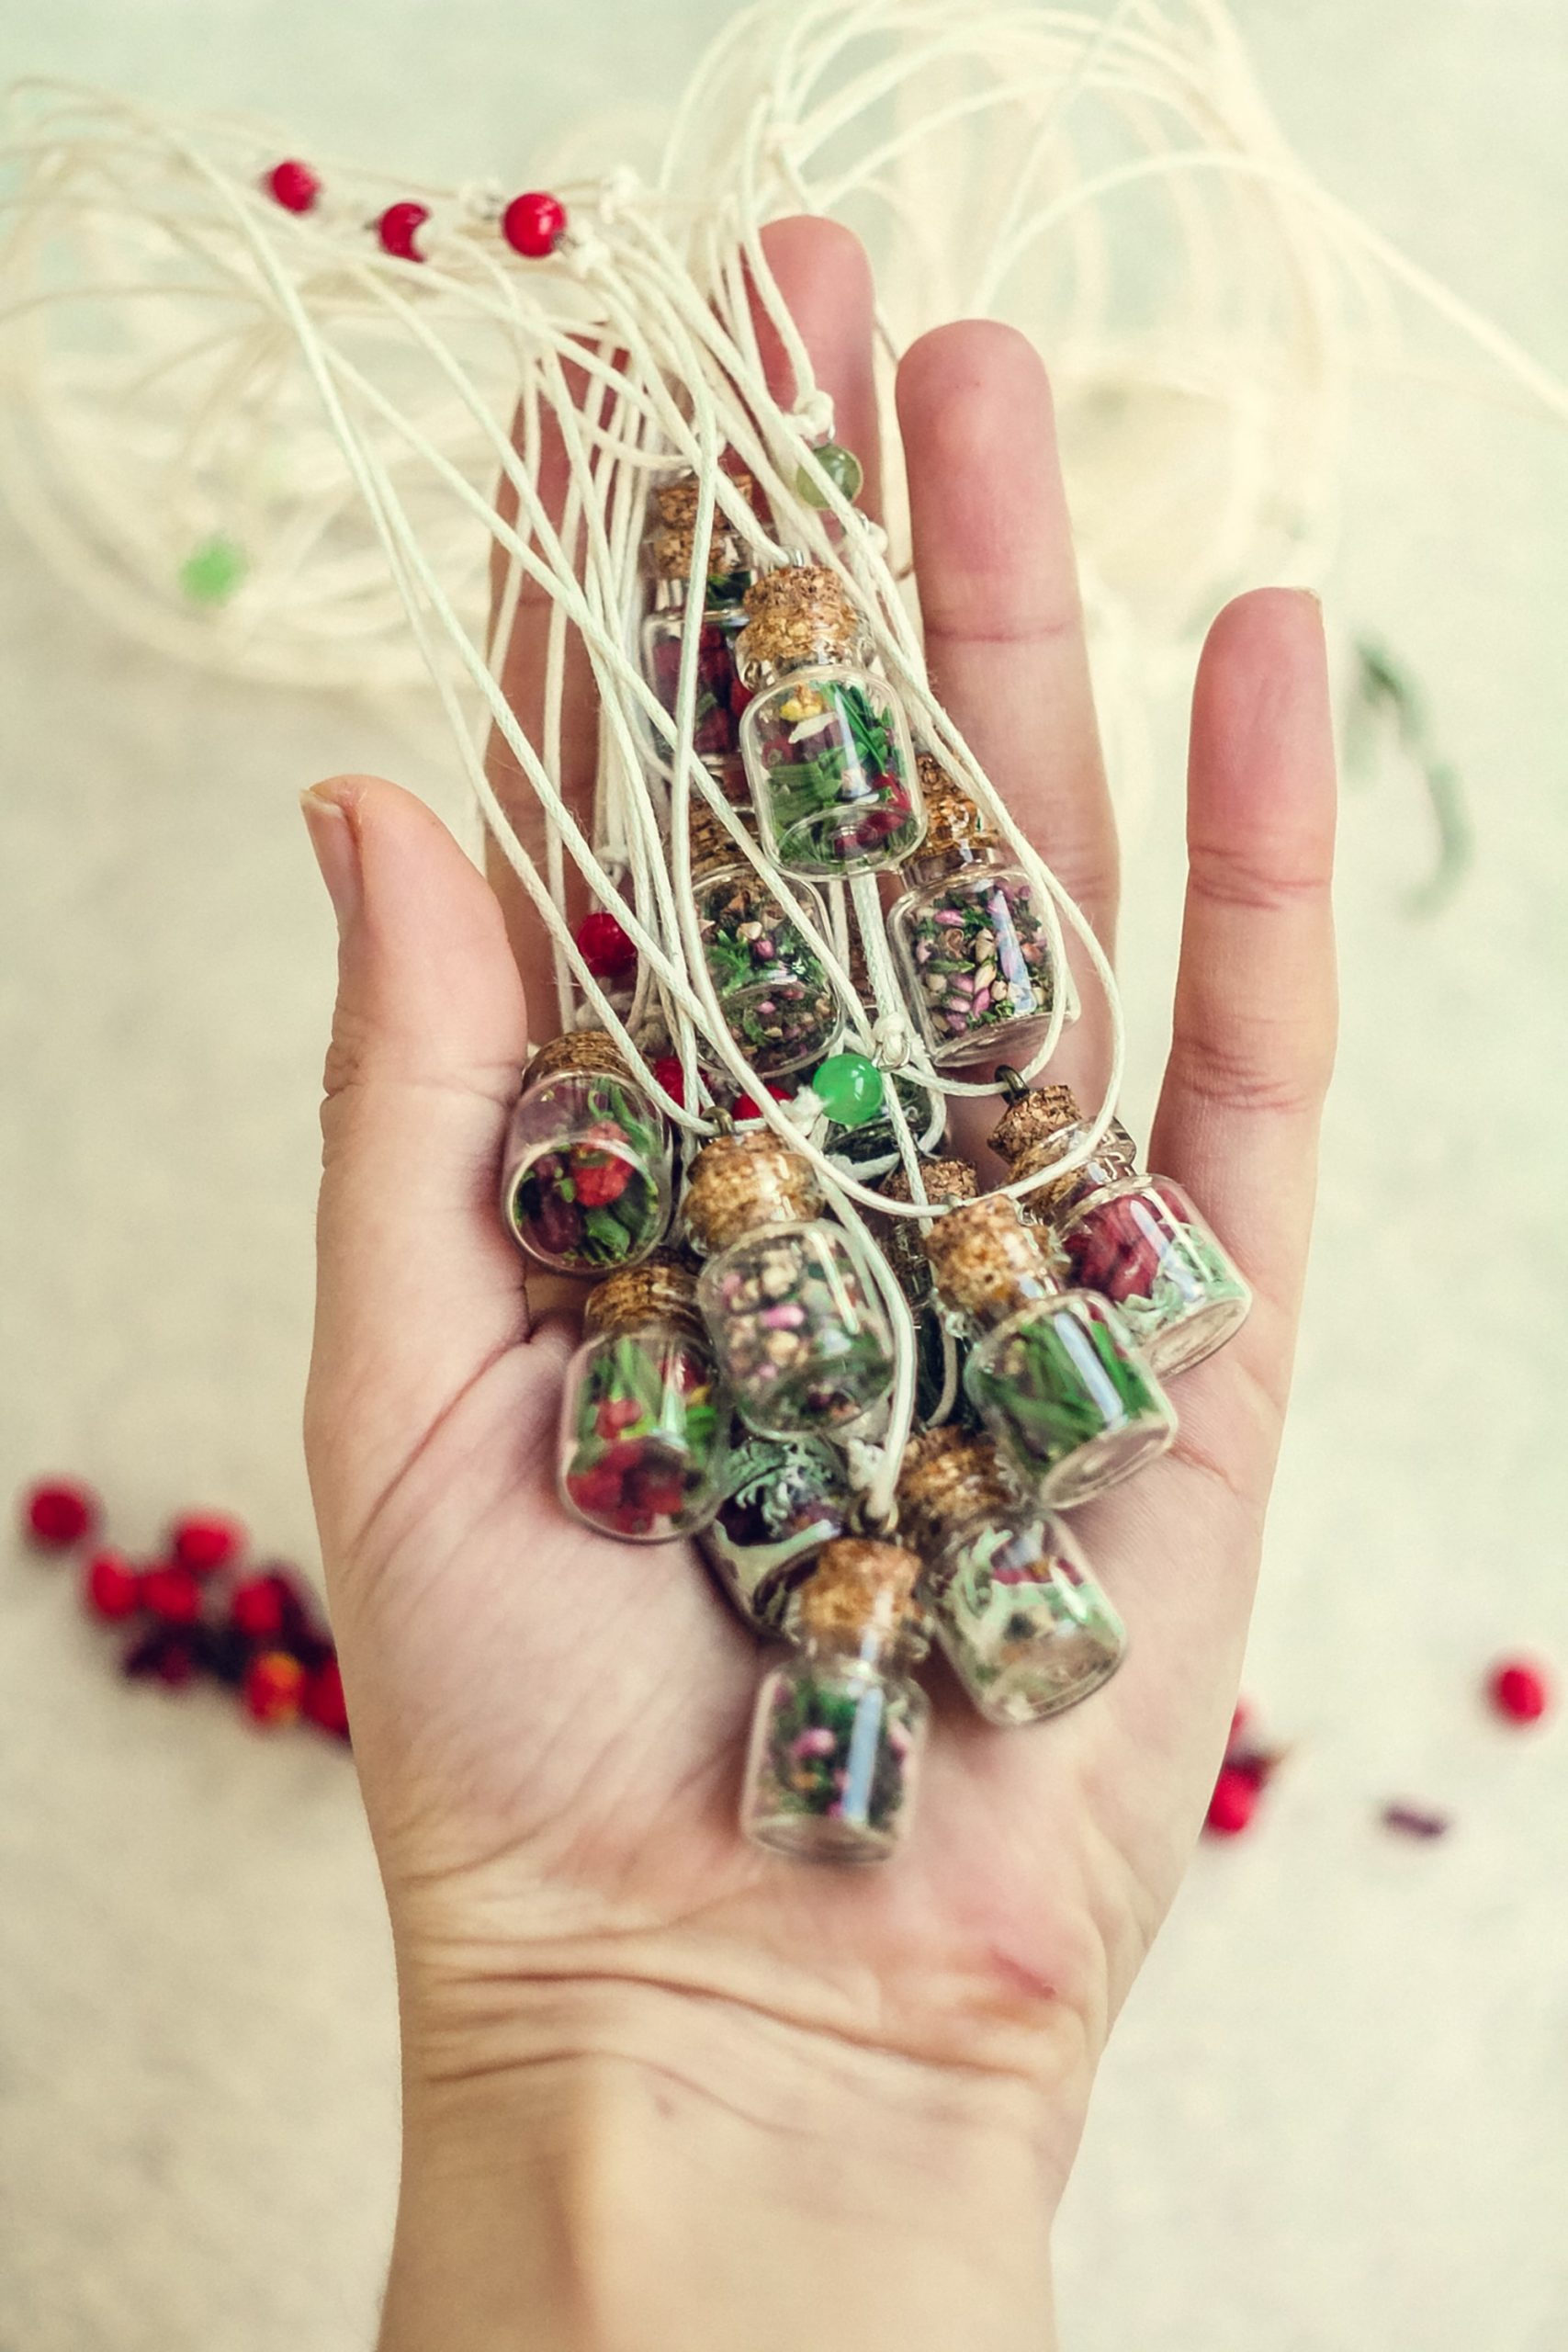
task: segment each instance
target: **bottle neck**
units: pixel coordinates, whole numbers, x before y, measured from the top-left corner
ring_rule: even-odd
[[[999,862],[994,845],[984,840],[968,840],[949,843],[939,850],[924,849],[904,862],[903,873],[915,887],[925,888],[965,870],[996,865]]]
[[[926,1645],[916,1623],[906,1619],[893,1628],[869,1623],[855,1630],[804,1631],[799,1643],[800,1653],[809,1666],[824,1671],[852,1669],[886,1677],[905,1676],[912,1670]]]

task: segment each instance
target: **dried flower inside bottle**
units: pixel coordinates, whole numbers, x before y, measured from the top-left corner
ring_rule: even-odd
[[[761,575],[745,594],[746,626],[735,645],[739,675],[752,694],[740,728],[740,749],[767,852],[777,864],[794,873],[836,878],[898,865],[919,844],[925,826],[920,789],[906,715],[895,690],[863,665],[864,625],[836,575],[824,566],[792,565]]]
[[[942,1302],[981,1332],[964,1374],[968,1394],[1014,1476],[1041,1503],[1065,1509],[1102,1493],[1165,1450],[1176,1433],[1175,1415],[1114,1307],[1093,1293],[1064,1289],[1036,1228],[1021,1221],[1010,1200],[998,1193],[950,1211],[930,1231],[924,1244]]]
[[[510,1122],[502,1160],[502,1204],[504,1220],[521,1248],[544,1265],[572,1274],[596,1274],[645,1259],[659,1243],[668,1221],[671,1201],[670,1146],[665,1125],[648,1092],[627,1071],[611,1040],[601,1032],[579,1031],[555,1039],[533,1057]]]
[[[759,1693],[742,1804],[742,1827],[753,1842],[791,1858],[855,1863],[885,1860],[908,1831],[929,1709],[909,1672],[924,1646],[924,1615],[914,1595],[921,1564],[913,1554],[891,1544],[845,1537],[825,1546],[799,1597],[800,1654],[767,1676]]]
[[[818,1060],[830,1049],[841,1023],[839,1007],[823,966],[760,873],[743,855],[711,809],[694,805],[690,820],[694,895],[704,956],[728,1031],[761,1079],[773,1079]],[[826,911],[810,884],[796,886],[823,936],[829,931]]]
[[[739,725],[749,696],[736,672],[733,645],[746,619],[742,600],[753,577],[745,548],[727,517],[716,507],[710,540],[697,653],[693,747],[697,756],[722,785],[728,798],[739,799],[744,787],[739,748]],[[698,486],[695,475],[688,472],[656,486],[651,495],[652,523],[645,542],[645,560],[651,577],[651,606],[642,627],[644,674],[662,707],[673,718],[676,712],[694,544]],[[738,492],[750,503],[753,487],[750,475],[728,477]],[[669,746],[660,738],[654,745],[656,763],[669,774]]]
[[[592,1292],[584,1308],[584,1340],[569,1366],[562,1393],[558,1463],[560,1492],[569,1508],[597,1531],[628,1541],[660,1542],[694,1532],[711,1519],[722,1494],[728,1408],[721,1402],[713,1359],[696,1311],[694,1278],[675,1261],[662,1258],[611,1274]]]
[[[992,1440],[945,1426],[912,1440],[906,1453],[898,1490],[901,1523],[923,1555],[937,1638],[978,1712],[997,1724],[1014,1725],[1042,1720],[1078,1703],[1110,1678],[1125,1654],[1124,1629],[1065,1525],[1037,1504],[1018,1499],[1002,1475]]]
[[[1089,1159],[1054,1185],[1043,1185],[1024,1202],[1051,1229],[1075,1283],[1107,1298],[1117,1308],[1147,1363],[1164,1378],[1202,1361],[1233,1336],[1249,1311],[1251,1291],[1185,1192],[1169,1179],[1143,1175],[1132,1136],[1112,1118]],[[1087,1123],[1070,1089],[1058,1084],[1022,1093],[1007,1109],[989,1140],[1017,1177],[1048,1167],[1087,1136]]]
[[[723,1501],[699,1540],[705,1556],[740,1614],[760,1633],[791,1639],[796,1634],[796,1597],[821,1546],[848,1531],[853,1500],[842,1459],[826,1443],[805,1438],[784,1440],[761,1437],[740,1428],[728,1458]]]
[[[745,1421],[763,1436],[843,1434],[857,1429],[880,1407],[891,1385],[894,1364],[892,1336],[882,1303],[862,1273],[843,1231],[816,1215],[822,1204],[808,1163],[769,1132],[719,1136],[704,1148],[691,1171],[684,1205],[687,1231],[695,1247],[710,1256],[698,1283],[698,1301],[724,1376]]]
[[[1056,986],[1050,934],[1032,881],[1021,867],[1006,860],[986,835],[984,815],[935,758],[922,752],[918,763],[926,803],[927,836],[905,867],[911,888],[888,913],[888,931],[903,968],[910,1002],[934,1062],[942,1066],[1003,1052],[1021,1054],[1036,1041],[1051,1015]]]

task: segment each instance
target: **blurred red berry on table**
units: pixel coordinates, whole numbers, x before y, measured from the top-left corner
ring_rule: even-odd
[[[22,1523],[31,1542],[39,1548],[63,1550],[73,1547],[97,1526],[102,1507],[93,1489],[77,1481],[60,1479],[39,1482],[28,1490],[22,1501]]]

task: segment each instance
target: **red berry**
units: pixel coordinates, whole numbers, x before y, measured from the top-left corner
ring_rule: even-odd
[[[152,1566],[141,1580],[140,1594],[141,1604],[161,1623],[170,1625],[190,1625],[197,1621],[201,1609],[200,1587],[193,1571],[176,1561]]]
[[[737,1121],[760,1119],[762,1114],[760,1106],[750,1093],[742,1093],[737,1097],[731,1107],[731,1115]],[[773,1100],[782,1102],[791,1100],[788,1090],[768,1081],[766,1091]]]
[[[345,1739],[348,1735],[348,1721],[339,1665],[334,1656],[321,1661],[307,1677],[303,1691],[302,1711],[307,1719],[333,1736]]]
[[[1525,1723],[1538,1721],[1548,1710],[1551,1695],[1546,1676],[1540,1668],[1524,1660],[1505,1660],[1494,1669],[1488,1684],[1492,1705],[1496,1713],[1513,1722]]]
[[[23,1521],[33,1544],[40,1548],[64,1550],[74,1546],[96,1526],[101,1512],[98,1498],[90,1488],[73,1480],[41,1482],[24,1495]]]
[[[288,1598],[282,1580],[275,1575],[267,1574],[248,1578],[236,1585],[230,1599],[230,1619],[234,1627],[253,1640],[275,1641],[283,1631],[288,1610]]]
[[[617,1158],[573,1163],[573,1179],[578,1201],[585,1210],[611,1206],[626,1191],[633,1171],[628,1161]]]
[[[414,201],[401,200],[387,207],[375,224],[382,248],[391,256],[419,263],[425,259],[415,243],[417,232],[429,218],[429,208]]]
[[[247,1533],[240,1521],[219,1514],[188,1514],[175,1522],[171,1534],[171,1547],[175,1559],[198,1575],[210,1573],[232,1563],[244,1547]]]
[[[305,1684],[305,1671],[297,1659],[285,1651],[266,1650],[253,1657],[245,1671],[243,1685],[243,1704],[256,1722],[274,1728],[294,1723],[300,1712]]]
[[[504,241],[518,254],[528,258],[544,258],[554,251],[567,225],[567,210],[555,197],[544,192],[525,192],[513,198],[502,214],[501,227]]]
[[[87,1564],[83,1585],[83,1601],[91,1613],[108,1621],[121,1620],[134,1613],[141,1606],[141,1579],[137,1572],[120,1554],[109,1550],[95,1555]]]
[[[1205,1827],[1212,1834],[1228,1837],[1240,1834],[1250,1826],[1258,1802],[1258,1785],[1249,1774],[1225,1766],[1219,1774],[1206,1816]]]
[[[635,946],[616,918],[607,910],[600,910],[589,913],[578,927],[573,938],[590,973],[596,978],[617,980],[628,978],[635,972],[637,959]]]
[[[321,181],[307,164],[296,159],[287,159],[277,164],[265,176],[263,184],[276,204],[294,214],[304,214],[313,208],[321,191]]]
[[[652,1074],[656,1081],[679,1106],[685,1107],[682,1068],[678,1057],[671,1056],[659,1057],[651,1065]]]

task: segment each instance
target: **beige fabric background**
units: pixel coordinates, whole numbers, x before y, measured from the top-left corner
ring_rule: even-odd
[[[1400,911],[1429,847],[1415,788],[1393,770],[1349,797],[1343,864],[1346,1027],[1302,1372],[1247,1679],[1294,1756],[1251,1842],[1202,1854],[1115,2041],[1059,2239],[1064,2343],[1079,2352],[1561,2352],[1568,2338],[1565,1734],[1509,1738],[1474,1702],[1481,1665],[1503,1645],[1568,1653],[1563,1546],[1565,815],[1564,439],[1520,415],[1374,391],[1359,419],[1350,546],[1330,606],[1344,628],[1377,627],[1416,667],[1472,797],[1480,855],[1459,904],[1424,928]],[[0,523],[0,754],[4,800],[4,1479],[75,1464],[101,1482],[133,1540],[183,1500],[231,1504],[279,1551],[312,1558],[296,1419],[308,1340],[316,1080],[331,988],[330,925],[292,803],[299,786],[340,765],[382,767],[451,804],[450,784],[389,712],[220,685],[154,660],[85,616]],[[395,2181],[394,2027],[386,1939],[349,1762],[323,1742],[249,1737],[221,1703],[125,1689],[57,1577],[21,1555],[0,1565],[0,2352],[348,2352],[369,2342]],[[484,0],[9,0],[0,62],[290,117],[312,139],[442,171],[525,172],[536,140],[587,104],[673,89],[721,6],[551,8]],[[1558,0],[1245,0],[1269,86],[1310,162],[1383,228],[1568,370],[1568,46]],[[1163,741],[1166,803],[1133,865],[1128,981],[1144,1113],[1163,1021],[1178,891],[1179,733]],[[1454,1835],[1431,1848],[1391,1841],[1374,1815],[1395,1793],[1453,1807]]]

